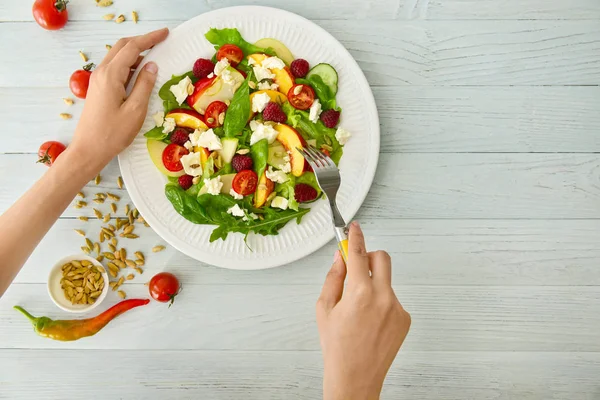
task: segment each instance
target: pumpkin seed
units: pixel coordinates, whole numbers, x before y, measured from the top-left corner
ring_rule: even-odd
[[[85,267],[91,267],[93,265],[90,261],[86,260],[82,260],[81,263],[82,266]]]
[[[105,239],[105,235],[104,232],[101,231],[99,234],[99,237],[100,243],[104,243]]]
[[[111,241],[111,243],[114,245],[112,246],[117,246],[118,242],[118,241],[114,236]]]
[[[110,260],[114,260],[114,256],[113,253],[109,252],[106,252],[102,253],[104,257],[105,257]]]
[[[76,287],[75,286],[72,281],[68,280],[69,279],[64,279],[63,283],[68,287],[72,288]]]
[[[113,3],[113,1],[111,0],[96,0],[97,6],[102,7],[108,7],[112,5]]]
[[[95,182],[96,185],[99,185],[101,181],[101,176],[99,173],[95,178],[94,182]]]
[[[124,261],[126,260],[127,256],[127,252],[125,248],[121,248],[120,251],[120,259]]]
[[[101,230],[106,236],[110,237],[114,237],[114,231],[113,233],[110,229],[103,227],[102,226]]]
[[[72,118],[72,115],[68,113],[60,113],[59,116],[64,120],[68,120]]]
[[[71,264],[76,268],[82,268],[82,264],[78,261],[77,260],[73,260],[72,262],[71,260]]]
[[[131,274],[127,275],[126,279],[128,280],[132,280],[136,277],[135,276],[134,274]]]
[[[103,214],[98,210],[95,208],[93,209],[94,213],[98,219],[102,219],[103,218]]]
[[[121,299],[125,299],[126,298],[126,294],[125,292],[120,290],[119,292],[118,290],[118,294]]]
[[[107,266],[110,269],[108,270],[113,270],[118,272],[119,271],[119,267],[113,262],[109,262],[108,261]]]
[[[115,213],[117,212],[117,205],[115,203],[111,203],[110,207],[111,207],[112,212]]]
[[[106,20],[113,20],[115,16],[114,14],[107,14],[103,16],[103,19]]]
[[[74,300],[77,302],[82,299],[83,295],[83,291],[79,292],[75,297]]]
[[[64,103],[69,106],[73,105],[75,101],[70,98],[63,98]],[[81,197],[83,197],[82,195]]]
[[[99,243],[97,242],[95,242],[93,246],[94,251],[99,255],[101,250],[100,247]]]
[[[111,243],[108,244],[109,250],[110,250],[113,254],[115,250],[116,252],[116,250],[115,246]],[[114,253],[112,257],[112,259],[116,258],[114,256]]]
[[[143,274],[143,269],[139,267],[135,267],[134,269],[140,274]]]
[[[82,60],[84,63],[88,61],[88,57],[81,51],[79,51],[79,55]]]
[[[87,247],[91,248],[89,249],[93,248],[93,243],[89,238],[85,238],[85,241],[87,245]]]
[[[126,215],[128,215],[130,211],[130,207],[128,203],[127,205],[126,205],[124,210]]]
[[[104,199],[100,198],[97,198],[93,200],[96,204],[102,204],[104,203]]]
[[[88,217],[84,216],[79,216],[78,219],[82,221],[86,222],[90,219]]]
[[[156,253],[157,252],[163,251],[165,248],[165,246],[159,245],[152,247],[152,252]]]
[[[88,204],[87,202],[83,201],[77,201],[76,204],[77,208],[82,208],[87,206]]]
[[[137,250],[134,254],[137,258],[141,260],[145,260],[145,258],[142,252],[138,251]]]
[[[117,184],[119,188],[119,189],[123,189],[123,180],[121,176],[120,175],[117,179]]]
[[[108,44],[106,44],[105,47],[107,50],[111,50],[112,46]]]
[[[134,228],[134,226],[132,225],[128,225],[127,227],[123,229],[123,234],[126,235],[124,234],[129,234],[133,232]]]
[[[118,287],[119,286],[122,285],[124,281],[124,277],[122,275],[117,282]]]
[[[139,236],[135,234],[127,234],[123,236],[130,239],[135,239],[139,238]]]
[[[117,273],[110,269],[109,270],[108,272],[109,274],[112,278],[116,278],[117,277]]]
[[[75,229],[74,231],[78,234],[84,237],[85,237],[85,232],[83,230]]]
[[[135,24],[137,24],[139,19],[138,15],[136,11],[133,11],[131,12],[132,16],[132,20],[133,20]]]
[[[120,267],[122,269],[126,268],[126,264],[121,260],[114,260],[114,263]]]
[[[145,264],[145,260],[139,259],[135,261],[136,265],[139,266],[144,266]]]
[[[90,254],[91,253],[91,249],[87,248],[89,247],[83,246],[82,245],[81,250],[87,254]]]
[[[104,224],[105,223],[108,223],[110,221],[111,217],[111,215],[110,214],[106,214],[103,219]]]
[[[122,15],[119,15],[115,21],[118,25],[119,24],[125,21],[125,16],[121,14]]]
[[[134,218],[136,218],[139,216],[139,212],[136,207],[134,210],[133,208],[133,214]]]
[[[104,256],[102,255],[100,255],[96,257],[96,260],[100,262],[102,262],[104,260]]]
[[[116,250],[115,250],[113,254],[114,254],[115,260],[120,260],[121,256],[121,255],[120,251]]]
[[[120,197],[116,195],[111,193],[107,193],[107,197],[112,200],[115,201],[120,201]]]
[[[129,259],[125,260],[126,265],[133,268],[137,266],[137,265],[133,260]]]
[[[89,298],[94,299],[95,299],[100,296],[100,294],[103,292],[99,291],[95,291],[89,294]]]

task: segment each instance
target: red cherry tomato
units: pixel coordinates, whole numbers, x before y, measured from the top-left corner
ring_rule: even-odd
[[[219,121],[219,117],[221,113],[224,113],[227,109],[227,105],[223,102],[219,101],[215,101],[210,103],[206,109],[205,114],[205,121],[206,125],[210,128],[214,128],[223,125]]]
[[[55,141],[49,141],[42,144],[38,150],[38,154],[39,158],[37,162],[50,166],[54,163],[59,155],[66,149],[65,145],[59,142]]]
[[[77,97],[82,99],[86,99],[88,89],[89,87],[90,77],[92,73],[91,70],[95,64],[91,63],[86,65],[81,69],[74,72],[71,76],[69,82],[69,86],[73,94]]]
[[[243,52],[238,46],[231,44],[226,44],[221,46],[218,51],[215,58],[219,61],[224,58],[228,59],[231,66],[235,67],[242,61],[243,57]]]
[[[313,103],[315,98],[315,94],[314,90],[310,86],[302,84],[296,84],[290,88],[287,94],[288,99],[291,105],[295,108],[301,110],[306,110],[310,108]]]
[[[166,169],[172,172],[178,172],[182,170],[183,166],[180,160],[182,156],[189,154],[189,151],[185,147],[172,143],[167,146],[164,150],[162,156],[162,160],[164,165]]]
[[[33,5],[32,10],[35,21],[43,28],[49,30],[57,30],[63,28],[67,22],[68,16],[67,5],[68,1],[62,0],[36,0]]]
[[[160,302],[170,302],[172,305],[175,298],[179,293],[181,289],[178,279],[172,274],[167,272],[163,272],[153,276],[149,284],[149,290],[151,297]]]
[[[246,196],[255,192],[257,187],[258,181],[258,176],[254,171],[250,170],[243,170],[236,174],[233,180],[232,185],[233,188],[238,194]]]

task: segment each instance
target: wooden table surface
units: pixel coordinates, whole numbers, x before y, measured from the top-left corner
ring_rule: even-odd
[[[82,64],[77,51],[83,50],[97,63],[105,53],[104,45],[125,36],[164,26],[172,27],[200,13],[226,6],[257,4],[281,7],[311,19],[337,37],[355,57],[372,86],[381,118],[382,142],[379,169],[369,195],[357,217],[365,229],[370,249],[385,249],[393,255],[395,292],[414,318],[411,331],[390,372],[383,392],[383,399],[600,399],[600,56],[600,2],[596,0],[296,0],[292,1],[214,0],[116,0],[110,10],[97,8],[92,0],[72,0],[68,27],[60,32],[46,32],[31,21],[30,1],[0,1],[0,211],[6,210],[46,169],[35,162],[38,144],[53,139],[68,141],[77,123],[83,103],[68,108],[60,98],[69,96],[68,75]],[[0,399],[318,399],[321,392],[322,364],[313,308],[335,247],[334,242],[294,265],[265,271],[239,272],[203,265],[171,249],[154,255],[149,248],[163,241],[148,228],[130,245],[149,254],[145,274],[124,286],[130,297],[147,295],[146,281],[157,271],[168,270],[178,274],[186,287],[171,309],[154,303],[120,318],[95,337],[65,344],[37,337],[26,320],[11,308],[19,303],[38,316],[65,317],[49,300],[45,286],[48,270],[58,258],[78,251],[82,241],[72,229],[98,230],[100,223],[92,218],[87,225],[74,217],[93,213],[69,208],[48,234],[0,302]],[[129,201],[126,190],[117,190],[118,167],[115,162],[105,169],[101,186],[90,185],[85,193],[112,191],[122,196],[121,207]],[[139,25],[128,21],[120,25],[101,20],[107,12],[129,16],[132,10],[139,11]],[[58,118],[63,111],[75,116],[68,122]],[[103,309],[119,300],[112,292]]]

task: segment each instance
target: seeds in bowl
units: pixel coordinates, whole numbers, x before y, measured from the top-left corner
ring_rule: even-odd
[[[87,260],[74,260],[62,266],[62,277],[60,282],[65,298],[73,304],[89,305],[94,304],[97,299],[101,294],[105,284],[102,274],[104,270],[97,267]]]

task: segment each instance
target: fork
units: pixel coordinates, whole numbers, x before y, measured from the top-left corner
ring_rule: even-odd
[[[332,214],[332,218],[334,226],[334,231],[338,242],[338,246],[345,262],[347,262],[348,254],[348,237],[347,239],[348,229],[346,224],[340,213],[336,203],[336,197],[341,181],[339,170],[331,158],[310,145],[306,147],[297,149],[304,157],[308,162],[314,171],[317,182],[328,198]]]

